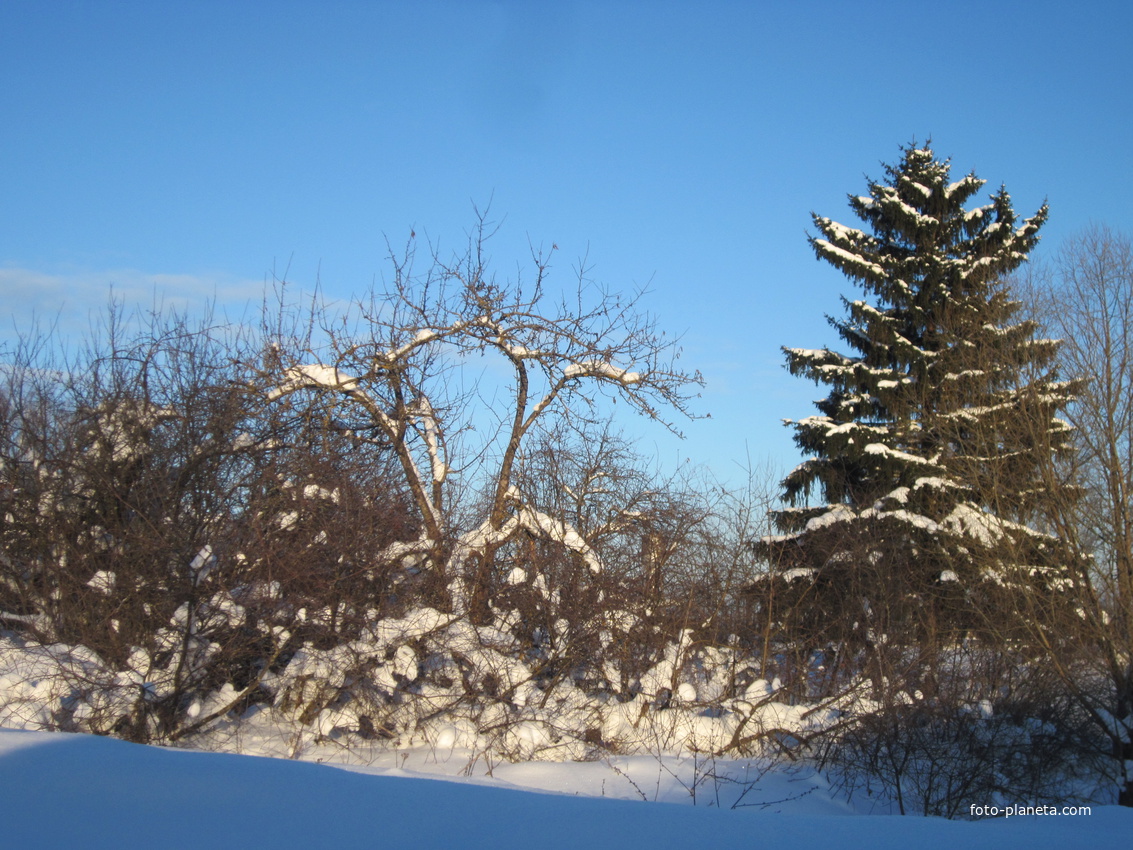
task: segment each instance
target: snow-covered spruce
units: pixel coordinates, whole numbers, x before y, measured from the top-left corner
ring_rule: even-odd
[[[777,621],[788,615],[815,640],[853,638],[869,643],[878,635],[911,639],[973,628],[972,599],[992,587],[1012,592],[1047,594],[1069,580],[1068,553],[1057,538],[1036,532],[1036,496],[1046,489],[1039,476],[1047,460],[1067,448],[1069,433],[1058,415],[1076,388],[1055,380],[1051,367],[1058,343],[1036,337],[1036,324],[1020,319],[1004,278],[1025,261],[1048,214],[1045,203],[1033,217],[1018,221],[1005,188],[998,189],[983,206],[964,208],[985,183],[973,174],[951,182],[949,161],[937,159],[930,147],[909,146],[865,196],[850,197],[849,206],[865,226],[861,230],[815,214],[810,244],[819,259],[831,264],[866,292],[866,300],[843,299],[846,317],[829,319],[852,354],[823,349],[784,348],[790,372],[830,388],[814,415],[787,423],[806,459],[783,480],[783,496],[790,506],[773,514],[779,534],[759,540],[756,547],[770,565],[769,575],[795,589],[775,591],[775,581],[756,582],[752,592],[763,598],[762,614]]]

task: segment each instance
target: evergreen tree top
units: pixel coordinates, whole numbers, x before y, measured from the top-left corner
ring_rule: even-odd
[[[867,230],[850,227],[814,213],[812,217],[820,235],[808,237],[817,257],[832,264],[885,304],[924,303],[971,290],[1010,273],[1022,263],[1038,242],[1038,231],[1049,214],[1045,202],[1035,215],[1018,224],[1007,189],[1001,187],[985,205],[965,210],[965,206],[986,182],[972,173],[950,183],[950,160],[939,161],[927,145],[903,147],[899,164],[885,166],[885,181],[870,183],[868,196],[847,196],[853,213],[867,226]]]
[[[1057,349],[1056,343],[1035,338],[1035,323],[1013,320],[1019,308],[1004,285],[1004,278],[1025,261],[1049,212],[1045,203],[1032,217],[1019,221],[1003,186],[983,206],[966,206],[986,183],[972,172],[953,182],[950,161],[938,159],[927,145],[902,147],[899,162],[885,166],[884,180],[870,182],[868,195],[849,195],[849,205],[864,225],[857,229],[816,214],[812,216],[819,233],[808,238],[817,257],[832,264],[865,291],[866,299],[843,299],[846,317],[829,319],[851,354],[824,349],[784,348],[790,371],[830,387],[829,395],[817,403],[818,414],[793,422],[795,441],[807,459],[784,479],[784,496],[798,506],[817,485],[830,506],[847,506],[856,511],[872,511],[894,493],[921,506],[937,522],[964,501],[978,511],[1009,503],[1020,516],[1038,463],[1034,421],[1018,421],[1025,396],[1048,449],[1066,442],[1056,411],[1067,403],[1074,388],[1055,382],[1049,368]],[[804,508],[779,514],[781,529],[798,531],[805,519],[825,509]],[[1017,493],[989,492],[991,480],[1002,484],[1008,474]],[[1027,383],[1023,370],[1043,376]]]

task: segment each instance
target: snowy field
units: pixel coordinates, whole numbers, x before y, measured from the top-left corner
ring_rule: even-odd
[[[87,735],[0,730],[0,833],[5,847],[328,848],[489,848],[536,845],[541,848],[798,847],[814,850],[843,847],[908,848],[1127,848],[1133,831],[1133,810],[1094,806],[1090,815],[998,818],[969,822],[869,814],[838,800],[819,776],[779,773],[761,775],[756,782],[737,782],[734,770],[754,767],[731,763],[731,777],[718,765],[643,756],[588,763],[471,764],[463,754],[417,751],[397,758],[401,766],[340,766],[240,755],[160,749]]]

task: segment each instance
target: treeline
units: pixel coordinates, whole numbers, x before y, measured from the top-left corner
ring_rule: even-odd
[[[1098,227],[1066,247],[1056,266],[1021,268],[1047,213],[1017,222],[1005,191],[966,209],[983,182],[971,174],[957,182],[927,147],[913,147],[852,205],[863,231],[816,216],[812,248],[866,291],[834,325],[853,354],[788,348],[789,368],[831,388],[817,414],[794,423],[804,462],[782,482],[787,505],[758,474],[741,493],[695,478],[660,475],[619,432],[609,412],[628,408],[676,431],[702,382],[634,297],[609,292],[579,274],[568,296],[550,295],[550,257],[536,257],[526,279],[501,281],[485,263],[485,222],[458,257],[417,256],[414,238],[391,261],[391,284],[338,312],[276,287],[253,327],[161,312],[131,317],[115,304],[94,336],[71,351],[49,334],[29,334],[5,357],[0,394],[0,723],[88,731],[159,744],[187,740],[215,746],[253,718],[293,731],[293,754],[320,740],[355,747],[448,743],[503,757],[589,758],[618,751],[677,751],[816,759],[852,793],[878,793],[905,811],[964,816],[972,802],[1129,797],[1133,700],[1131,528],[1133,250],[1126,238]]]

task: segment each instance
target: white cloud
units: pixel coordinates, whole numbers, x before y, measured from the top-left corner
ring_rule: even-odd
[[[0,267],[0,302],[6,306],[0,314],[0,340],[9,340],[34,328],[55,325],[59,332],[69,336],[84,334],[104,316],[112,298],[123,306],[127,314],[156,307],[186,312],[190,315],[201,314],[210,303],[218,312],[237,322],[258,308],[264,289],[264,282],[238,278],[224,273],[187,274],[167,273],[149,273],[135,269],[91,270],[48,272],[16,267]]]

